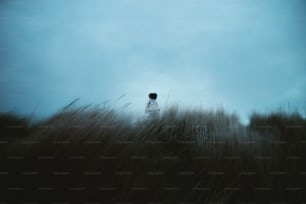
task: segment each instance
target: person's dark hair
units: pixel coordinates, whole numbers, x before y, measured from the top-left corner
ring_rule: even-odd
[[[157,93],[150,93],[149,96],[150,99],[156,99],[157,97]]]

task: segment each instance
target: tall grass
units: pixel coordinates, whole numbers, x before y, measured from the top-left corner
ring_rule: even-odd
[[[272,114],[266,115],[252,114],[249,126],[241,125],[236,114],[228,114],[223,110],[206,110],[200,109],[180,110],[176,107],[171,107],[162,114],[159,121],[151,122],[144,119],[131,124],[129,117],[112,110],[90,107],[77,108],[69,106],[47,119],[25,129],[27,134],[14,140],[6,140],[7,136],[1,140],[1,165],[0,169],[1,189],[0,202],[26,202],[117,203],[256,203],[286,202],[291,203],[305,201],[305,169],[306,121],[298,115],[282,115]],[[7,127],[9,123],[1,122],[3,127]],[[20,120],[11,120],[10,125]]]

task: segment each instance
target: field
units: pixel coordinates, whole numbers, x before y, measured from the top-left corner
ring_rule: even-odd
[[[131,124],[129,116],[114,111],[97,107],[67,107],[48,119],[29,125],[29,119],[14,115],[1,115],[0,120],[1,129],[0,144],[0,203],[143,203],[259,203],[306,203],[306,120],[296,113],[287,113],[277,112],[264,115],[255,113],[251,116],[249,125],[242,125],[236,115],[227,113],[223,110],[209,110],[197,109],[183,110],[173,107],[163,112],[159,121],[151,122],[143,119]]]

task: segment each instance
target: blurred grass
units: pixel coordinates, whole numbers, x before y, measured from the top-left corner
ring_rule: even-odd
[[[264,115],[255,113],[250,117],[250,124],[247,126],[240,124],[238,116],[234,114],[227,114],[223,109],[215,110],[191,109],[180,110],[174,106],[163,112],[159,121],[151,122],[141,119],[135,123],[131,123],[130,117],[121,113],[103,108],[86,106],[77,108],[69,105],[48,119],[29,126],[26,120],[15,115],[0,115],[1,139],[0,143],[1,153],[0,168],[1,190],[0,202],[33,202],[110,203],[212,203],[268,203],[275,202],[300,203],[306,200],[305,194],[306,166],[305,160],[306,120],[298,114],[273,113]]]

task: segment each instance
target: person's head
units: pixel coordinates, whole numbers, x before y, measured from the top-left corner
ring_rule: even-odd
[[[149,96],[149,98],[155,100],[157,97],[157,93],[150,93]]]

